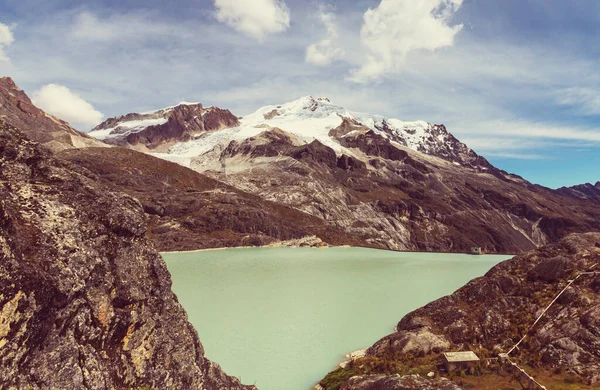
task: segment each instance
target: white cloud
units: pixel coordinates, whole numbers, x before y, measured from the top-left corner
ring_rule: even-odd
[[[362,83],[379,80],[387,74],[398,71],[407,54],[416,50],[426,50],[431,51],[453,45],[455,36],[462,29],[463,25],[449,26],[450,20],[454,13],[460,8],[463,0],[382,0],[378,7],[374,9],[368,9],[364,15],[361,30],[361,42],[366,50],[366,61],[357,69],[353,70],[349,78],[352,81]]]
[[[489,152],[485,155],[488,156],[497,157],[509,159],[532,160],[545,160],[550,158],[541,154],[527,153],[502,152]]]
[[[465,128],[457,129],[453,133],[459,136],[459,139],[480,154],[486,157],[499,157],[511,159],[518,159],[535,160],[552,158],[547,152],[552,148],[570,148],[574,150],[583,147],[600,146],[600,131],[593,130],[588,128],[554,125],[545,123],[514,119],[502,119],[494,120],[476,119]],[[453,132],[452,127],[448,130]]]
[[[97,111],[92,105],[63,85],[49,84],[37,91],[33,93],[32,100],[35,105],[47,112],[71,123],[76,126],[80,125],[86,128],[91,128],[101,122],[104,116],[101,112]]]
[[[339,37],[335,15],[327,9],[327,7],[320,5],[317,15],[318,17],[325,27],[327,32],[327,37],[324,39],[307,47],[305,56],[306,62],[319,66],[325,66],[336,60],[343,58],[344,54],[344,50],[336,46],[336,41]]]
[[[559,141],[566,141],[596,143],[600,144],[600,131],[587,128],[555,125],[538,122],[514,119],[516,120],[499,119],[493,120],[482,121],[476,124],[476,127],[461,129],[461,133],[466,134],[478,134],[485,137],[494,136],[510,137],[520,139],[541,139]],[[491,139],[492,143],[498,140]],[[571,146],[566,144],[562,143],[563,146]],[[510,145],[513,149],[516,144]]]
[[[95,41],[109,41],[118,37],[121,30],[120,28],[115,29],[114,23],[111,23],[106,21],[102,21],[94,14],[87,12],[83,12],[77,16],[75,23],[73,26],[73,34],[76,38]]]
[[[114,14],[103,17],[90,12],[85,11],[75,15],[74,19],[71,25],[70,35],[76,39],[81,41],[104,42],[108,43],[118,41],[130,44],[137,44],[141,41],[152,39],[181,39],[192,38],[193,34],[189,33],[180,26],[174,26],[159,20],[151,14],[142,11],[134,14]]]
[[[558,92],[557,103],[560,105],[568,106],[576,108],[582,115],[600,115],[600,94],[597,88],[581,87],[571,87]]]
[[[4,52],[4,48],[11,45],[15,41],[10,27],[0,22],[0,61],[8,61],[8,58]]]
[[[214,3],[216,10],[216,17],[220,22],[225,23],[236,30],[256,39],[262,41],[266,35],[285,31],[290,25],[290,13],[288,8],[284,2],[280,0],[215,0]]]

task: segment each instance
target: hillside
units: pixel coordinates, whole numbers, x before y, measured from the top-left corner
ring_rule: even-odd
[[[600,203],[531,184],[522,178],[497,169],[457,139],[443,126],[420,121],[410,122],[350,111],[325,99],[308,96],[285,104],[264,107],[243,118],[235,126],[196,132],[188,141],[164,144],[160,154],[153,150],[152,155],[190,168],[267,201],[290,207],[319,219],[331,228],[356,239],[360,245],[398,250],[441,251],[469,251],[471,247],[481,247],[487,252],[516,253],[555,241],[570,233],[594,231],[600,228]],[[106,123],[118,122],[139,114],[127,114]],[[169,108],[144,115],[155,115],[178,108]],[[132,143],[123,145],[136,148]]]
[[[106,145],[85,133],[80,132],[74,129],[66,122],[35,107],[26,93],[17,86],[11,78],[4,77],[0,79],[0,117],[7,123],[20,129],[26,134],[28,138],[37,142],[54,151],[58,151],[66,149],[95,146],[96,147],[105,147]]]
[[[87,148],[61,152],[59,156],[94,173],[100,182],[115,191],[124,192],[139,200],[147,216],[148,226],[147,236],[159,251],[177,251],[209,248],[266,245],[289,240],[296,240],[316,235],[315,243],[321,240],[332,245],[358,245],[362,243],[360,236],[354,237],[326,223],[318,218],[281,204],[266,201],[255,195],[248,194],[177,164],[169,162],[131,150],[119,148],[102,149],[98,148]]]
[[[138,200],[101,184],[101,180],[88,170],[56,158],[44,147],[27,139],[22,132],[7,124],[0,123],[0,312],[0,389],[118,389],[129,388],[244,389],[237,379],[228,376],[215,364],[206,359],[197,334],[171,289],[171,279],[164,262],[145,236],[147,226],[142,206]]]
[[[468,388],[486,389],[509,388],[521,388],[511,364],[496,359],[502,353],[509,353],[509,359],[551,389],[572,383],[574,388],[600,388],[600,268],[600,233],[573,234],[555,243],[500,263],[483,277],[473,280],[453,294],[433,302],[405,316],[398,324],[394,333],[382,339],[368,349],[365,358],[359,358],[328,376],[322,383],[325,389],[341,388],[345,390],[375,388],[366,386],[377,375],[378,380],[394,380],[392,374],[429,373],[448,377]],[[441,352],[474,350],[483,361],[469,375],[450,375],[440,370]],[[521,378],[521,383],[528,383]],[[557,296],[556,302],[550,305]]]

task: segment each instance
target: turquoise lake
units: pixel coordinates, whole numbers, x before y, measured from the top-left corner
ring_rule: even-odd
[[[438,298],[450,294],[472,279],[483,275],[496,264],[511,257],[504,255],[475,256],[456,254],[405,253],[359,248],[250,248],[171,254],[163,254],[173,279],[173,288],[198,332],[208,358],[220,364],[228,374],[239,377],[244,384],[256,384],[260,390],[308,390],[345,358],[344,354],[369,346],[391,332],[404,315]]]

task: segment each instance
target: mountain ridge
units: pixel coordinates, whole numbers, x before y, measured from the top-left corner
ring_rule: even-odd
[[[40,143],[51,150],[57,151],[74,148],[91,146],[100,147],[106,147],[106,145],[87,134],[79,131],[73,128],[66,122],[41,110],[35,106],[25,92],[16,85],[12,78],[8,77],[4,77],[0,79],[0,116],[6,123],[23,130],[30,139]]]
[[[569,187],[562,187],[556,190],[563,194],[581,199],[596,200],[600,200],[600,180],[596,184],[586,183]]]
[[[169,143],[162,152],[150,151],[151,155],[180,164],[243,191],[313,216],[350,236],[360,237],[361,245],[398,250],[451,251],[465,252],[474,246],[493,253],[517,253],[556,240],[568,233],[588,231],[600,227],[600,212],[597,205],[528,182],[523,178],[498,169],[458,140],[442,125],[432,125],[426,122],[405,122],[374,115],[353,112],[331,103],[329,99],[307,96],[285,104],[262,107],[255,112],[239,119],[239,124],[234,127],[199,132],[185,142]]]
[[[435,125],[422,121],[406,122],[382,116],[351,111],[334,104],[327,98],[314,97],[309,95],[284,104],[264,106],[253,113],[237,119],[227,110],[223,110],[216,107],[210,107],[213,111],[218,112],[223,119],[220,126],[209,126],[207,132],[235,127],[240,130],[228,135],[230,139],[239,141],[258,134],[260,128],[269,127],[280,128],[299,137],[302,142],[309,143],[316,139],[340,153],[348,153],[336,140],[345,136],[349,133],[340,134],[339,129],[347,126],[347,122],[353,122],[357,127],[353,132],[369,129],[403,146],[467,166],[484,170],[491,168],[491,164],[449,133],[444,125]],[[197,107],[204,109],[200,103],[184,103],[179,105],[139,114],[131,113],[111,118],[91,130],[89,134],[105,141],[122,146],[134,146],[140,142],[133,134],[143,133],[164,125],[167,114],[183,107]],[[175,145],[171,142],[166,149],[167,154],[187,154],[194,146],[181,144],[193,140],[193,136],[203,133],[204,129],[200,126],[189,136],[176,139],[180,145]],[[118,133],[132,134],[130,140]],[[166,147],[162,147],[159,152],[164,152]],[[158,145],[152,145],[151,149],[156,149]]]
[[[195,135],[202,132],[218,130],[222,128],[238,125],[239,121],[229,110],[225,110],[215,107],[204,107],[199,103],[187,103],[183,102],[175,106],[143,113],[131,113],[108,119],[103,122],[90,131],[89,134],[112,145],[123,146],[128,145],[145,150],[154,150],[164,148],[176,142],[182,142],[189,141]]]

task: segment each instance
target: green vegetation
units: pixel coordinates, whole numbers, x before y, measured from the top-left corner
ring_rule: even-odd
[[[339,390],[342,384],[344,383],[353,376],[357,375],[353,370],[348,368],[349,367],[343,368],[341,367],[331,372],[322,380],[321,379],[320,385],[327,390]]]
[[[402,357],[394,358],[387,358],[383,359],[369,356],[350,361],[345,368],[339,368],[329,373],[319,384],[327,390],[338,390],[350,377],[358,375],[385,374],[391,375],[396,374],[404,375],[415,374],[425,376],[428,372],[435,371],[435,361],[439,355],[431,356],[424,358],[417,358],[407,355],[402,355]]]

